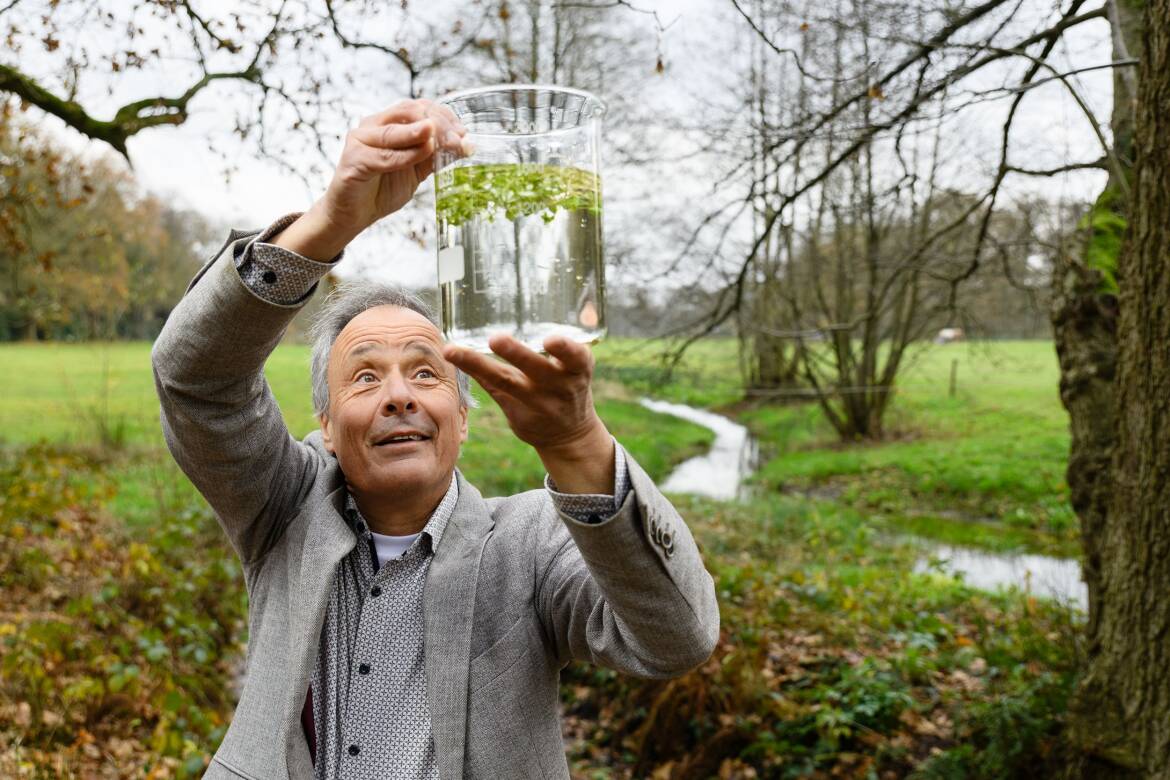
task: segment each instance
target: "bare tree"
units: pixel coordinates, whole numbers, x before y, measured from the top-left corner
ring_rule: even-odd
[[[199,101],[209,104],[216,85],[231,85],[238,93],[251,95],[255,100],[235,118],[235,133],[255,139],[261,151],[280,161],[288,152],[283,140],[272,141],[272,120],[308,135],[320,150],[327,117],[342,114],[342,101],[349,88],[344,71],[328,66],[337,49],[370,49],[384,54],[394,73],[405,78],[407,94],[416,96],[419,76],[458,55],[473,43],[478,22],[475,15],[452,23],[419,20],[397,6],[398,16],[387,15],[387,4],[360,0],[330,0],[322,6],[310,0],[241,0],[224,10],[211,10],[193,0],[151,0],[142,3],[72,0],[10,0],[0,5],[0,29],[6,38],[6,53],[0,56],[0,90],[63,121],[66,125],[128,157],[127,140],[146,129],[184,124]],[[125,101],[105,120],[94,106],[102,90],[113,95],[121,84],[167,84],[157,92]],[[366,39],[354,31],[360,19],[386,19],[376,28],[389,31],[388,40]]]
[[[761,251],[791,244],[791,252],[773,269],[790,308],[790,325],[775,330],[796,342],[803,377],[843,437],[877,436],[908,346],[942,324],[963,317],[959,290],[988,264],[1001,264],[1013,237],[997,233],[1015,222],[1000,215],[1016,209],[1001,196],[1009,177],[1053,176],[1066,171],[1116,168],[1119,163],[1096,117],[1064,71],[1050,61],[1059,41],[1071,29],[1106,18],[1107,10],[1073,0],[1036,29],[1021,11],[1022,4],[996,0],[945,10],[931,4],[894,4],[861,0],[829,6],[730,2],[734,10],[772,56],[774,72],[786,67],[790,78],[777,82],[777,101],[809,102],[804,114],[762,129],[767,138],[719,178],[745,191],[738,201],[731,197],[699,221],[694,232],[716,235],[714,257],[721,258],[733,243],[717,239],[749,209],[764,214],[738,258],[725,265],[726,284],[714,308],[691,331],[682,348],[750,308]],[[1025,166],[1011,151],[1020,106],[1033,87],[1053,81],[1070,90],[1102,145],[1100,156],[1046,167]],[[984,183],[948,165],[947,131],[965,111],[984,109],[998,101],[1005,103],[997,161]],[[989,73],[1000,78],[1002,88],[985,88]],[[910,37],[907,30],[926,30],[924,37]],[[940,186],[957,177],[963,185]],[[1103,65],[1133,65],[1129,59]]]
[[[748,291],[736,318],[741,367],[749,394],[794,388],[797,381],[798,364],[796,351],[784,334],[791,322],[789,307],[783,306],[783,288],[789,281],[786,277],[785,254],[791,255],[793,233],[791,225],[783,225],[760,246],[747,279]],[[787,75],[782,67],[777,74],[769,65],[769,50],[757,35],[751,40],[750,92],[747,96],[753,123],[750,134],[758,149],[758,156],[753,162],[753,179],[762,183],[751,207],[753,229],[758,230],[770,220],[771,203],[782,193],[783,182],[778,170],[767,174],[768,159],[766,145],[775,128],[794,119],[786,114],[800,115],[808,110],[808,94],[801,83],[794,102],[784,101],[779,87]],[[756,0],[754,10],[757,17],[764,17],[764,2]]]

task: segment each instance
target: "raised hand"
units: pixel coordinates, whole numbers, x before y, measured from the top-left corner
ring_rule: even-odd
[[[314,259],[328,260],[335,256],[355,237],[372,224],[401,208],[411,199],[418,187],[433,171],[435,151],[443,147],[457,154],[464,154],[470,149],[465,139],[466,131],[450,109],[427,100],[419,99],[400,102],[377,114],[365,118],[347,134],[341,157],[325,194],[299,219],[277,237],[274,243]]]
[[[380,113],[366,118],[348,133],[339,163],[322,203],[324,214],[332,224],[356,233],[405,205],[419,186],[433,170],[435,151],[443,146],[455,152],[461,150],[466,131],[449,108],[422,99],[401,102]]]

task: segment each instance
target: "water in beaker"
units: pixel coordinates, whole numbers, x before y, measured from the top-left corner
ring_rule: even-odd
[[[605,334],[601,186],[599,171],[600,128],[604,107],[589,93],[552,87],[506,86],[456,93],[443,99],[465,125],[474,150],[467,158],[441,151],[436,163],[436,209],[439,238],[439,278],[442,325],[447,340],[486,352],[490,334],[504,330],[537,350],[547,335],[560,334],[582,342],[593,342]]]

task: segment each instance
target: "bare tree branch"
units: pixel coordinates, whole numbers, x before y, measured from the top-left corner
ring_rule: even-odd
[[[1006,167],[1006,172],[1037,177],[1049,177],[1073,171],[1098,169],[1108,171],[1110,167],[1110,161],[1108,157],[1104,156],[1096,160],[1087,162],[1074,163],[1047,169],[1031,169],[1010,165]]]
[[[254,67],[243,71],[207,73],[178,97],[155,97],[134,101],[119,108],[112,121],[94,119],[77,102],[60,99],[14,68],[0,64],[0,90],[14,94],[29,103],[63,120],[66,124],[93,139],[103,141],[129,160],[126,144],[129,137],[146,128],[167,125],[178,125],[187,120],[187,105],[197,94],[214,81],[232,79],[258,82],[260,75]]]
[[[764,31],[750,14],[743,8],[738,0],[729,0],[734,8],[749,25],[761,41],[776,53],[783,56],[789,56],[802,76],[818,82],[842,82],[855,81],[865,76],[865,70],[858,75],[837,77],[816,75],[809,72],[805,67],[799,54],[794,49],[778,46]]]
[[[588,10],[600,10],[618,7],[623,7],[638,13],[652,16],[658,33],[663,33],[676,23],[682,16],[677,16],[668,23],[663,23],[657,11],[653,9],[640,8],[627,0],[609,0],[609,2],[599,3],[561,2],[555,3],[555,7],[564,9],[573,8]]]

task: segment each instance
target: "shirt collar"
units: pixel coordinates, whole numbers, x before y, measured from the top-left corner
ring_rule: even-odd
[[[457,478],[453,472],[448,490],[429,518],[421,533],[427,539],[431,553],[437,550],[444,531],[455,509],[459,494]],[[362,539],[371,539],[368,524],[358,508],[353,496],[347,490],[346,499],[346,519],[353,531]]]

